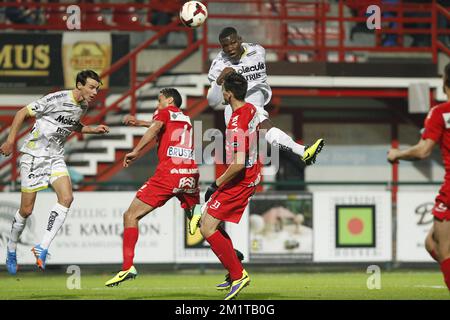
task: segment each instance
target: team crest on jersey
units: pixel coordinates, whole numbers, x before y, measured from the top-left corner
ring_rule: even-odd
[[[179,180],[179,188],[184,189],[191,189],[195,187],[195,183],[196,183],[194,178],[192,177],[184,177]]]

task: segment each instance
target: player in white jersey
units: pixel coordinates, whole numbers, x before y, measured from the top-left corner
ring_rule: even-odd
[[[245,101],[254,105],[257,109],[259,117],[259,129],[267,130],[265,138],[269,143],[297,154],[308,165],[314,163],[317,155],[321,150],[324,144],[324,139],[319,139],[310,147],[301,145],[293,141],[291,137],[279,129],[274,126],[268,118],[268,112],[264,110],[264,106],[269,103],[272,95],[271,89],[267,82],[265,54],[265,49],[258,44],[244,43],[235,28],[227,27],[222,30],[219,36],[219,41],[223,49],[212,62],[208,75],[211,86],[208,92],[207,97],[209,105],[213,107],[224,104],[223,100],[222,87],[225,75],[231,72],[236,72],[244,76],[248,82],[248,89]],[[228,124],[232,111],[231,105],[226,104],[225,109],[225,123]]]
[[[13,275],[17,272],[17,261],[16,250],[18,240],[25,226],[27,219],[32,213],[34,206],[37,191],[47,188],[50,183],[57,195],[57,202],[51,210],[47,226],[42,241],[32,249],[38,267],[44,270],[47,255],[50,244],[63,224],[73,199],[72,185],[64,159],[64,144],[69,135],[74,131],[83,133],[102,134],[109,132],[109,128],[103,124],[96,127],[85,126],[79,121],[86,112],[89,104],[96,96],[101,84],[99,75],[91,70],[84,70],[76,75],[76,89],[55,92],[35,101],[18,111],[14,118],[7,140],[0,147],[0,153],[8,157],[12,153],[17,134],[26,118],[35,117],[36,121],[20,150],[21,200],[20,208],[15,214],[7,247],[7,257],[6,264],[8,272]]]

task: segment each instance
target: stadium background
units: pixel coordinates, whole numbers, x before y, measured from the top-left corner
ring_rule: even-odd
[[[391,166],[385,159],[390,146],[412,145],[418,141],[424,118],[429,107],[446,100],[442,90],[442,70],[449,60],[449,3],[445,1],[266,1],[252,0],[232,1],[218,0],[202,1],[208,6],[209,18],[201,28],[192,30],[178,24],[177,11],[183,1],[151,1],[138,2],[108,1],[80,1],[81,30],[67,30],[69,1],[0,3],[0,141],[4,141],[15,112],[25,105],[49,92],[73,87],[74,73],[89,67],[103,74],[105,85],[84,123],[102,123],[111,126],[111,134],[100,137],[72,136],[66,145],[67,160],[76,192],[70,215],[51,248],[50,272],[74,264],[89,270],[105,270],[121,264],[122,215],[137,190],[153,171],[157,162],[155,151],[149,152],[130,168],[122,170],[122,157],[145,132],[144,128],[129,128],[120,124],[123,116],[130,113],[141,119],[150,119],[160,88],[174,86],[183,94],[183,108],[205,130],[212,128],[224,130],[223,111],[209,108],[205,97],[208,86],[207,73],[211,61],[219,51],[218,34],[226,26],[235,26],[245,41],[258,43],[266,47],[268,79],[274,95],[268,108],[273,123],[304,144],[320,136],[326,140],[326,146],[314,166],[305,168],[287,154],[280,153],[280,170],[275,174],[266,174],[258,194],[251,202],[242,222],[236,226],[226,225],[237,248],[244,252],[249,270],[329,271],[350,269],[365,273],[367,266],[375,264],[386,270],[412,268],[438,271],[438,267],[426,254],[423,242],[432,222],[430,210],[444,173],[438,150],[426,161]],[[146,270],[156,268],[173,271],[185,268],[205,272],[221,268],[199,234],[187,236],[183,214],[176,201],[172,201],[141,221],[141,234],[136,253],[136,263]],[[4,266],[6,244],[11,219],[20,203],[16,149],[12,157],[0,159],[0,265]],[[25,271],[34,269],[30,247],[40,238],[54,194],[40,192],[32,218],[18,246],[19,263]],[[200,167],[202,190],[224,169],[212,159],[206,159]],[[381,7],[382,29],[369,30],[366,25],[368,5]],[[32,10],[36,19],[13,23],[7,11],[12,7]],[[18,145],[31,126],[29,121],[21,132]],[[274,172],[273,167],[265,166],[265,173]]]

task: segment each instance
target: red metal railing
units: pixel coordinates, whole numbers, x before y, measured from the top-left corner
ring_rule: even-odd
[[[206,5],[220,4],[243,5],[254,5],[252,12],[233,13],[227,12],[220,13],[209,10],[209,21],[222,21],[227,25],[233,20],[262,22],[257,32],[264,31],[265,24],[276,21],[279,26],[270,24],[270,35],[278,39],[278,44],[260,42],[265,48],[276,52],[279,59],[286,59],[289,52],[310,52],[314,61],[326,61],[329,52],[337,52],[339,62],[345,61],[345,54],[356,52],[432,52],[433,61],[437,63],[437,52],[442,51],[448,54],[450,50],[437,37],[445,35],[450,36],[450,29],[439,27],[438,20],[439,15],[450,21],[450,12],[433,0],[423,4],[409,3],[405,0],[399,0],[398,4],[388,4],[380,0],[338,0],[336,15],[331,12],[332,4],[324,0],[320,0],[300,2],[287,0],[203,0]],[[150,0],[149,4],[107,3],[95,4],[79,1],[81,20],[81,31],[98,30],[142,31],[149,30],[157,32],[163,27],[149,24],[148,17],[153,11],[161,9],[154,6]],[[375,46],[354,46],[345,45],[346,35],[345,24],[349,22],[365,23],[367,19],[365,9],[370,5],[378,5],[382,13],[393,13],[390,17],[381,16],[382,23],[396,23],[395,28],[383,25],[381,29],[373,31],[376,37]],[[41,25],[0,23],[0,29],[27,30],[68,30],[66,25],[67,15],[65,11],[70,4],[49,3],[45,4],[32,2],[25,5],[31,9],[38,9],[51,17],[55,15],[65,17],[66,20],[48,19]],[[295,23],[309,23],[313,23],[313,28],[300,36],[313,38],[309,45],[294,45],[290,43],[295,34],[289,31],[289,26]],[[406,47],[403,41],[406,35],[431,35],[431,45],[424,47]],[[203,61],[208,62],[208,50],[220,48],[217,42],[209,43],[208,37],[203,37]],[[381,42],[382,35],[393,34],[397,36],[397,45],[384,48]],[[144,17],[133,21],[117,23],[114,18],[118,15]],[[362,8],[357,16],[345,16],[346,8],[355,7]],[[22,3],[10,2],[0,3],[0,8],[25,6]],[[429,24],[431,28],[412,28],[404,26],[411,23]],[[176,21],[177,9],[176,0],[172,0],[166,4],[171,6]],[[186,31],[185,27],[173,24],[172,31]],[[329,45],[327,40],[334,36],[337,44]],[[203,34],[208,34],[208,22],[203,27]],[[428,17],[410,17],[415,14],[428,14]],[[98,17],[103,17],[101,23],[98,22]]]

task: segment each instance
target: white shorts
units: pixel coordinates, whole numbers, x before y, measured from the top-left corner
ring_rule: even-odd
[[[264,109],[265,98],[262,92],[260,91],[256,91],[248,97],[246,97],[245,101],[249,103],[250,103],[256,107],[259,121],[258,123],[262,122],[266,119],[268,119],[269,115],[267,111],[265,110]],[[224,114],[225,118],[225,125],[227,126],[232,114],[232,108],[230,105],[226,105],[225,108]]]
[[[63,157],[60,156],[56,157],[37,157],[27,154],[22,154],[20,161],[21,191],[29,193],[45,189],[57,179],[62,176],[69,176],[66,164]]]

